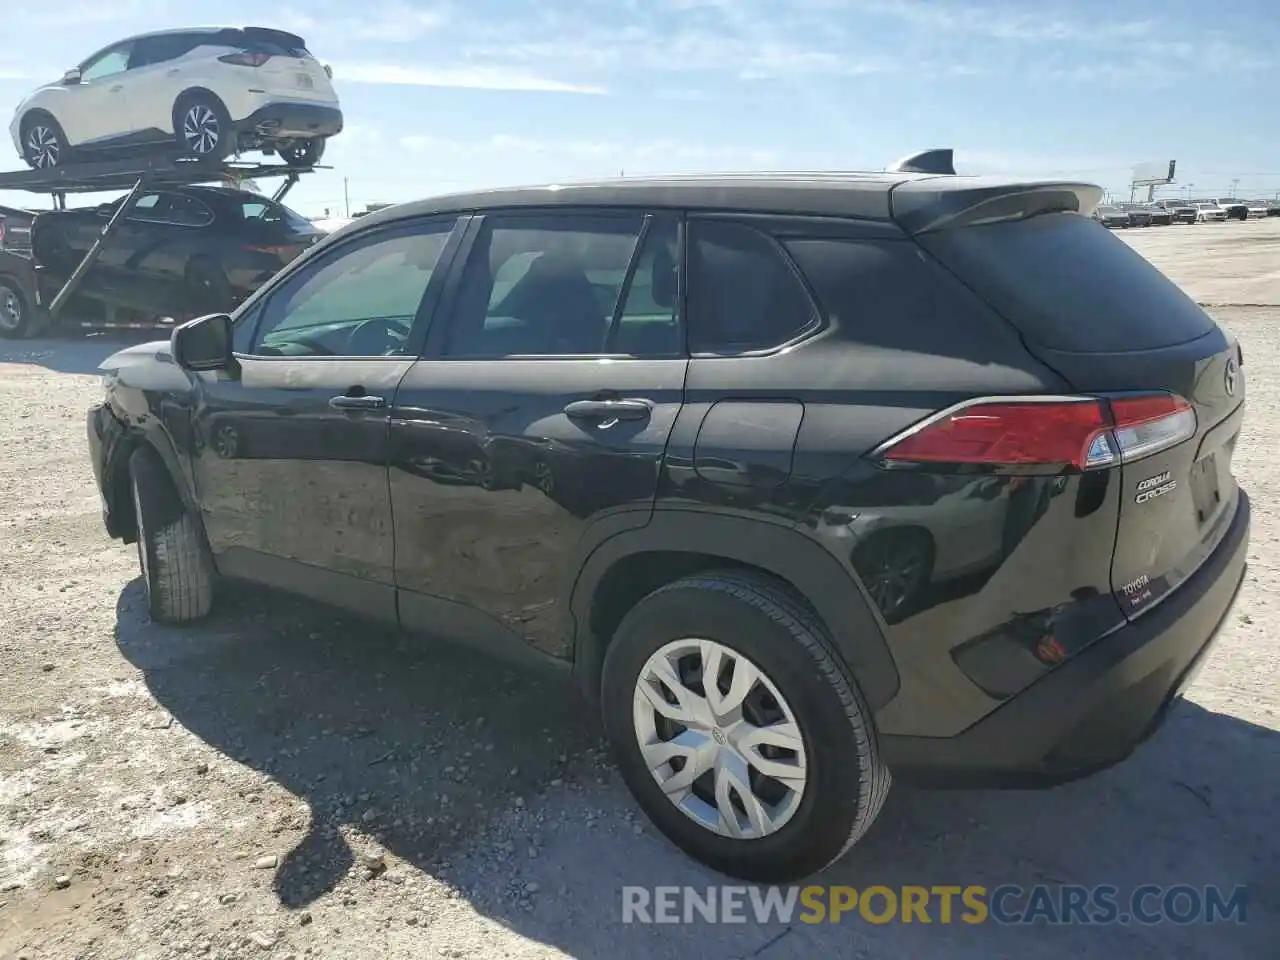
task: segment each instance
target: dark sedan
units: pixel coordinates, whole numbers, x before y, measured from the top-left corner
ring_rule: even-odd
[[[281,204],[256,193],[220,186],[165,186],[142,195],[86,277],[82,292],[93,298],[160,315],[177,316],[232,309],[301,252],[324,236],[310,221]],[[32,226],[31,244],[37,260],[55,282],[63,280],[76,268],[122,200],[101,205],[40,213]]]
[[[1130,227],[1131,223],[1130,213],[1118,207],[1109,205],[1100,205],[1095,210],[1093,217],[1109,229]]]

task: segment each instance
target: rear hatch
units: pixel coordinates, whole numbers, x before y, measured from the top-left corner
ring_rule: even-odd
[[[981,201],[968,216],[953,197],[948,221],[931,223],[915,239],[1017,328],[1030,351],[1069,382],[1077,393],[1107,398],[1118,420],[1131,424],[1112,433],[1126,454],[1111,474],[1121,485],[1121,501],[1111,575],[1112,592],[1130,619],[1143,613],[1196,570],[1226,534],[1238,500],[1230,463],[1241,425],[1245,389],[1240,345],[1179,288],[1134,250],[1086,216],[1090,195],[1079,190],[1073,205],[1061,185],[1048,185],[1019,199]],[[983,216],[980,207],[995,204],[1001,215]],[[907,219],[928,220],[906,203]]]
[[[302,37],[283,31],[266,28],[248,27],[238,32],[243,36],[242,48],[245,53],[259,55],[267,58],[256,68],[261,85],[273,94],[301,101],[332,102],[337,99],[327,70],[308,50]]]

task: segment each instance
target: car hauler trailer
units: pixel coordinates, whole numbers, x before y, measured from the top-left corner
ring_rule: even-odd
[[[62,326],[72,304],[82,311],[101,315],[90,319],[80,318],[74,324],[79,327],[162,326],[188,313],[187,305],[176,302],[166,316],[140,317],[130,310],[132,316],[121,321],[117,303],[82,288],[89,273],[142,194],[150,187],[214,183],[233,184],[284,178],[270,198],[279,203],[303,175],[321,168],[225,161],[219,162],[160,155],[154,157],[80,163],[0,174],[0,190],[51,195],[55,209],[66,209],[67,194],[126,191],[126,196],[103,227],[97,239],[66,279],[57,282],[34,252],[0,251],[0,284],[24,301],[25,313],[16,325],[0,323],[0,337],[32,336]]]

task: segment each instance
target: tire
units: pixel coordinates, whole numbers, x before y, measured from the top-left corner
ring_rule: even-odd
[[[137,547],[150,617],[156,622],[177,623],[200,619],[211,610],[213,595],[214,568],[199,520],[185,507],[158,455],[151,448],[143,447],[134,451],[129,462],[131,485],[137,525]]]
[[[15,339],[27,336],[33,331],[34,323],[28,300],[17,281],[6,276],[0,276],[0,338]]]
[[[881,758],[870,712],[815,615],[782,584],[759,574],[731,570],[694,575],[664,586],[640,601],[624,618],[606,652],[601,686],[603,723],[621,773],[637,801],[655,826],[690,857],[726,875],[757,883],[787,883],[815,873],[838,859],[865,834],[882,808],[892,780]],[[638,737],[654,740],[652,698],[664,696],[651,683],[650,664],[663,662],[664,652],[687,637],[696,645],[711,641],[713,653],[755,667],[763,677],[743,700],[749,714],[760,708],[770,713],[766,685],[777,708],[772,718],[755,716],[772,724],[789,714],[799,731],[801,749],[773,763],[793,769],[803,760],[804,780],[791,796],[773,795],[774,829],[755,829],[764,817],[745,826],[758,836],[729,836],[728,821],[706,799],[705,774],[680,793],[686,809],[670,798],[645,760]],[[705,737],[695,726],[656,732],[657,740],[668,741],[673,733],[715,751],[745,772],[744,753],[721,746],[758,725],[731,722],[710,727]],[[748,791],[756,800],[782,783],[778,779],[762,787],[752,778]],[[742,832],[743,793],[731,819]],[[670,763],[661,775],[679,778],[683,770]],[[708,702],[686,688],[693,704]],[[701,658],[695,653],[681,664]]]
[[[215,162],[222,161],[234,152],[236,136],[229,113],[219,98],[208,92],[194,91],[183,95],[176,101],[173,112],[174,137],[183,156]]]
[[[197,316],[218,312],[228,312],[235,306],[233,291],[224,271],[214,262],[202,259],[189,262],[185,272],[185,283],[189,300],[188,304]]]
[[[295,141],[294,145],[278,150],[279,157],[290,167],[307,168],[317,164],[323,156],[325,150],[326,142],[325,138],[314,138],[309,140]]]
[[[60,125],[52,115],[42,112],[34,112],[24,117],[20,130],[23,160],[33,169],[48,169],[66,164],[71,160],[70,149],[65,134]]]

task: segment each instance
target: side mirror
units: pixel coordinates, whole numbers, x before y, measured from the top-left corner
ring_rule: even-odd
[[[64,85],[75,85],[82,82],[81,73],[80,68],[71,68],[64,73],[61,82]]]
[[[193,371],[230,369],[233,361],[232,346],[232,321],[228,314],[210,314],[187,322],[179,326],[173,331],[170,342],[173,359],[182,368]]]
[[[331,80],[333,76],[333,71],[331,66],[329,64],[325,64],[323,68],[326,75]]]

